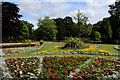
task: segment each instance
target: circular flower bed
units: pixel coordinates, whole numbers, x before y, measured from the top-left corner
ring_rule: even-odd
[[[115,56],[119,56],[119,54],[112,54],[111,52],[104,50],[98,50],[96,47],[95,49],[96,45],[93,45],[89,46],[89,48],[81,49],[59,49],[64,46],[55,46],[54,48],[47,50],[38,52],[33,55],[38,55],[51,54],[88,54],[92,55],[90,54],[97,55],[104,55]]]

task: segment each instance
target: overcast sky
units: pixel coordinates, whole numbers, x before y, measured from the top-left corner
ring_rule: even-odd
[[[38,19],[40,18],[44,18],[42,17],[48,16],[52,19],[53,18],[59,18],[57,17],[63,18],[67,16],[69,16],[73,17],[77,14],[78,10],[79,10],[85,14],[89,19],[88,23],[94,24],[95,23],[101,20],[106,17],[109,17],[110,16],[108,12],[109,8],[108,5],[114,4],[115,0],[1,0],[4,1],[11,2],[17,4],[20,9],[20,13],[18,13],[24,16],[20,19],[24,20],[29,21],[29,22],[34,24],[34,29],[38,28],[37,27]]]

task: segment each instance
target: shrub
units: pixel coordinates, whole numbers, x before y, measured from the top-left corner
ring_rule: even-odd
[[[40,40],[40,45],[44,44],[43,43],[43,40]]]
[[[66,43],[64,47],[69,48],[79,48],[84,47],[84,43],[82,42],[80,38],[73,38],[72,37],[68,38],[65,42]]]
[[[25,43],[30,43],[31,45],[32,41],[29,39],[27,39],[26,38]]]

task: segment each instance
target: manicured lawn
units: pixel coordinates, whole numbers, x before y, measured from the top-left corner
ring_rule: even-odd
[[[36,52],[44,51],[50,49],[51,49],[55,46],[60,46],[65,44],[63,43],[53,43],[51,44],[45,43],[43,48],[39,50],[32,52],[30,52],[19,54],[9,56],[5,56],[4,58],[13,57],[23,57],[36,56],[34,55],[29,55],[31,54],[38,53]],[[116,45],[111,45],[107,44],[105,45],[101,45],[98,49],[106,50],[110,51],[114,53],[118,53],[118,50],[115,50],[114,47]],[[77,55],[84,56],[91,56],[96,57],[101,56],[103,55],[93,55],[79,54],[51,54],[49,55],[37,55],[40,56],[49,56],[53,55],[56,56],[54,55],[68,56],[79,56]],[[119,57],[109,56],[102,56],[105,57],[112,57],[117,58]],[[39,45],[39,43],[35,43],[38,45]]]
[[[117,45],[108,44],[104,44],[106,45],[102,45],[97,49],[106,50],[107,50],[111,52],[120,54],[120,52],[117,52],[119,51],[113,48]]]

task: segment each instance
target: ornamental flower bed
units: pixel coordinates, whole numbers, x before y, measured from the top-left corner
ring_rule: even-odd
[[[48,54],[87,54],[100,55],[104,55],[115,56],[119,56],[119,54],[112,54],[111,52],[104,50],[98,50],[96,47],[95,49],[96,45],[92,45],[90,46],[88,47],[90,48],[80,49],[59,49],[60,47],[64,47],[62,46],[55,46],[54,48],[43,51],[42,51],[35,53],[35,55]]]
[[[22,53],[29,52],[41,49],[43,47],[41,46],[35,46],[31,47],[24,47],[12,48],[7,48],[2,50],[5,55],[9,55]]]
[[[38,77],[40,78],[44,78],[44,79],[48,78],[52,79],[56,78],[56,79],[60,78],[59,79],[63,78],[67,78],[68,75],[72,72],[76,72],[75,69],[79,67],[81,65],[86,61],[91,58],[89,57],[84,57],[76,56],[78,57],[74,56],[76,57],[71,56],[70,58],[70,56],[66,57],[65,56],[63,57],[55,57],[57,56],[53,57],[49,57],[45,56],[43,59],[42,64],[43,64],[42,69],[42,71]]]
[[[94,79],[95,80],[105,78],[110,78],[110,76],[113,80],[113,78],[118,80],[118,77],[114,77],[114,73],[116,75],[120,75],[115,73],[117,73],[120,72],[120,61],[119,63],[117,59],[112,60],[111,58],[106,58],[108,59],[101,57],[102,58],[97,57],[99,58],[94,58],[90,61],[92,62],[90,62],[80,69],[80,71],[75,73],[75,75],[74,73],[72,79],[87,80]]]
[[[40,63],[39,59],[41,58],[33,57],[35,58],[32,57],[30,58],[11,58],[6,60],[6,63],[9,69],[9,72],[13,78],[14,79],[18,79],[16,80],[21,79],[27,80],[29,78],[35,78],[37,76],[38,72],[37,71],[39,70],[37,70]]]

